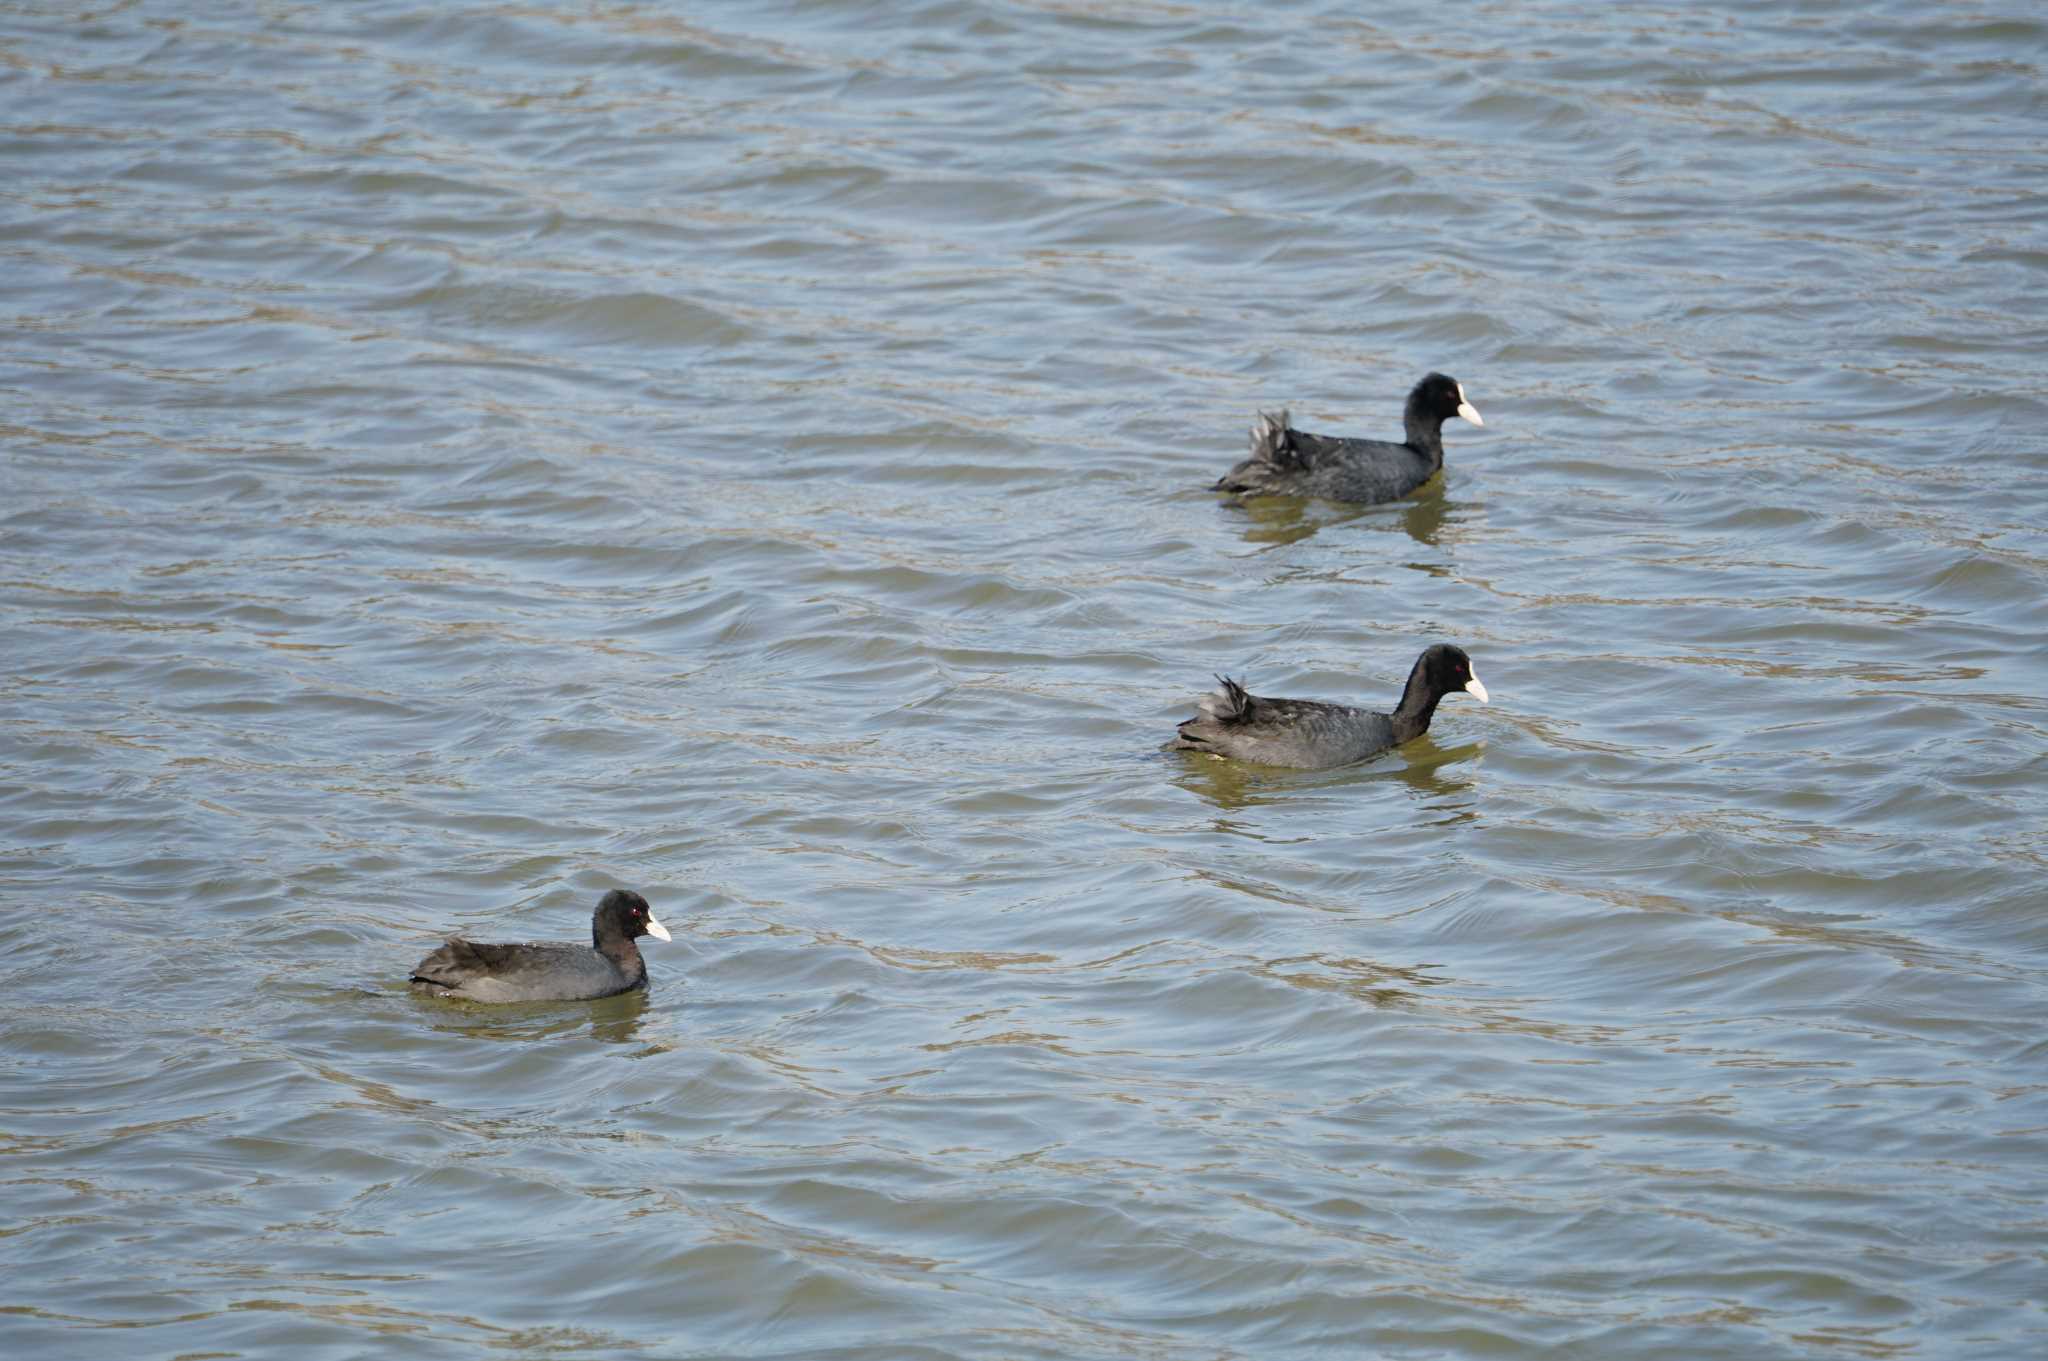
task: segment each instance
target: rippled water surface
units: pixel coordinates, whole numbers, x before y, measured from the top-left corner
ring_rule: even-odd
[[[775,0],[765,4],[29,3],[0,9],[0,1055],[0,1351],[10,1357],[1491,1358],[2022,1358],[2048,1354],[2048,360],[2048,23],[2023,4],[1394,5]],[[1269,692],[1387,705],[1423,645],[1466,646],[1494,702],[1447,701],[1427,737],[1358,768],[1288,774],[1160,750],[1219,669]],[[1392,435],[1406,388],[1432,368],[1461,378],[1487,426],[1451,425],[1446,475],[1393,506],[1228,502],[1206,492],[1263,406],[1322,432]],[[641,888],[673,930],[645,996],[486,1009],[408,995],[406,970],[445,933],[575,940],[611,884]]]

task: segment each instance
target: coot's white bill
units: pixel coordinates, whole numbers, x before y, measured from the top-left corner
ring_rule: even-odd
[[[1477,410],[1467,401],[1461,382],[1457,387],[1459,402],[1455,414],[1461,418],[1476,426],[1484,426],[1484,422]]]
[[[1472,694],[1483,704],[1489,703],[1489,696],[1485,687],[1478,679],[1475,672],[1462,689]],[[653,925],[650,918],[650,928]]]
[[[672,938],[668,930],[659,923],[650,913],[645,921],[646,929],[648,934],[661,941],[670,941]]]

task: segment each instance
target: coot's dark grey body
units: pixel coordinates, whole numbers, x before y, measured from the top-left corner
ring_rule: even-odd
[[[670,934],[652,915],[648,903],[639,893],[614,889],[604,896],[593,915],[591,947],[562,943],[478,943],[455,937],[415,965],[410,981],[415,987],[443,996],[490,1003],[575,1000],[603,997],[645,985],[647,969],[634,940],[646,934],[666,942]]]
[[[1483,426],[1480,415],[1465,398],[1461,384],[1446,375],[1431,372],[1409,393],[1404,412],[1405,443],[1322,436],[1291,429],[1287,412],[1263,413],[1251,433],[1252,454],[1215,483],[1212,489],[1245,495],[1288,494],[1359,503],[1376,503],[1400,498],[1416,490],[1441,469],[1444,455],[1441,427],[1452,415]]]
[[[1270,765],[1304,768],[1329,768],[1362,760],[1426,732],[1439,701],[1451,691],[1467,691],[1484,703],[1489,699],[1465,652],[1453,645],[1436,644],[1422,652],[1412,669],[1401,700],[1392,714],[1309,700],[1253,697],[1237,682],[1219,676],[1222,689],[1198,702],[1202,714],[1181,723],[1172,748],[1199,751]]]

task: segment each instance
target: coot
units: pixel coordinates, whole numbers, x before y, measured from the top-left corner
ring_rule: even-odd
[[[1251,454],[1212,486],[1212,490],[1251,495],[1288,494],[1359,503],[1374,503],[1397,499],[1415,490],[1442,468],[1444,453],[1440,427],[1453,415],[1479,426],[1485,423],[1466,398],[1460,382],[1440,373],[1430,373],[1409,393],[1404,412],[1405,443],[1315,435],[1292,429],[1287,412],[1263,413],[1251,432]]]
[[[440,996],[495,1003],[594,999],[645,986],[647,969],[634,939],[646,935],[668,942],[671,934],[655,919],[645,898],[635,892],[615,888],[604,895],[593,914],[591,947],[562,943],[480,943],[454,937],[419,962],[411,973],[410,984]]]
[[[1440,699],[1454,691],[1469,692],[1485,704],[1489,695],[1475,675],[1468,655],[1455,645],[1437,644],[1423,650],[1412,669],[1400,702],[1392,714],[1308,700],[1266,698],[1250,695],[1239,683],[1220,676],[1221,690],[1198,701],[1201,714],[1181,723],[1171,748],[1206,752],[1276,766],[1327,768],[1356,762],[1425,733]]]

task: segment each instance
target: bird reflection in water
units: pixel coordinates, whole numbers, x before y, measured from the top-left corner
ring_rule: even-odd
[[[1263,496],[1247,498],[1233,504],[1249,520],[1242,534],[1246,543],[1262,550],[1308,540],[1323,529],[1365,520],[1369,529],[1394,521],[1416,542],[1435,549],[1447,523],[1456,523],[1470,506],[1447,499],[1440,476],[1403,501],[1375,506],[1357,506],[1297,496]]]
[[[415,1003],[432,1029],[469,1038],[504,1041],[551,1040],[586,1032],[595,1041],[618,1044],[640,1042],[640,1032],[649,1008],[649,989],[643,988],[588,1001],[519,1003],[483,1005],[414,995]]]
[[[1280,802],[1289,798],[1355,784],[1396,783],[1404,787],[1429,812],[1441,814],[1432,825],[1447,826],[1479,821],[1475,769],[1485,745],[1476,741],[1443,748],[1426,734],[1389,753],[1334,770],[1302,771],[1258,765],[1197,753],[1179,753],[1183,769],[1174,782],[1226,812]]]

